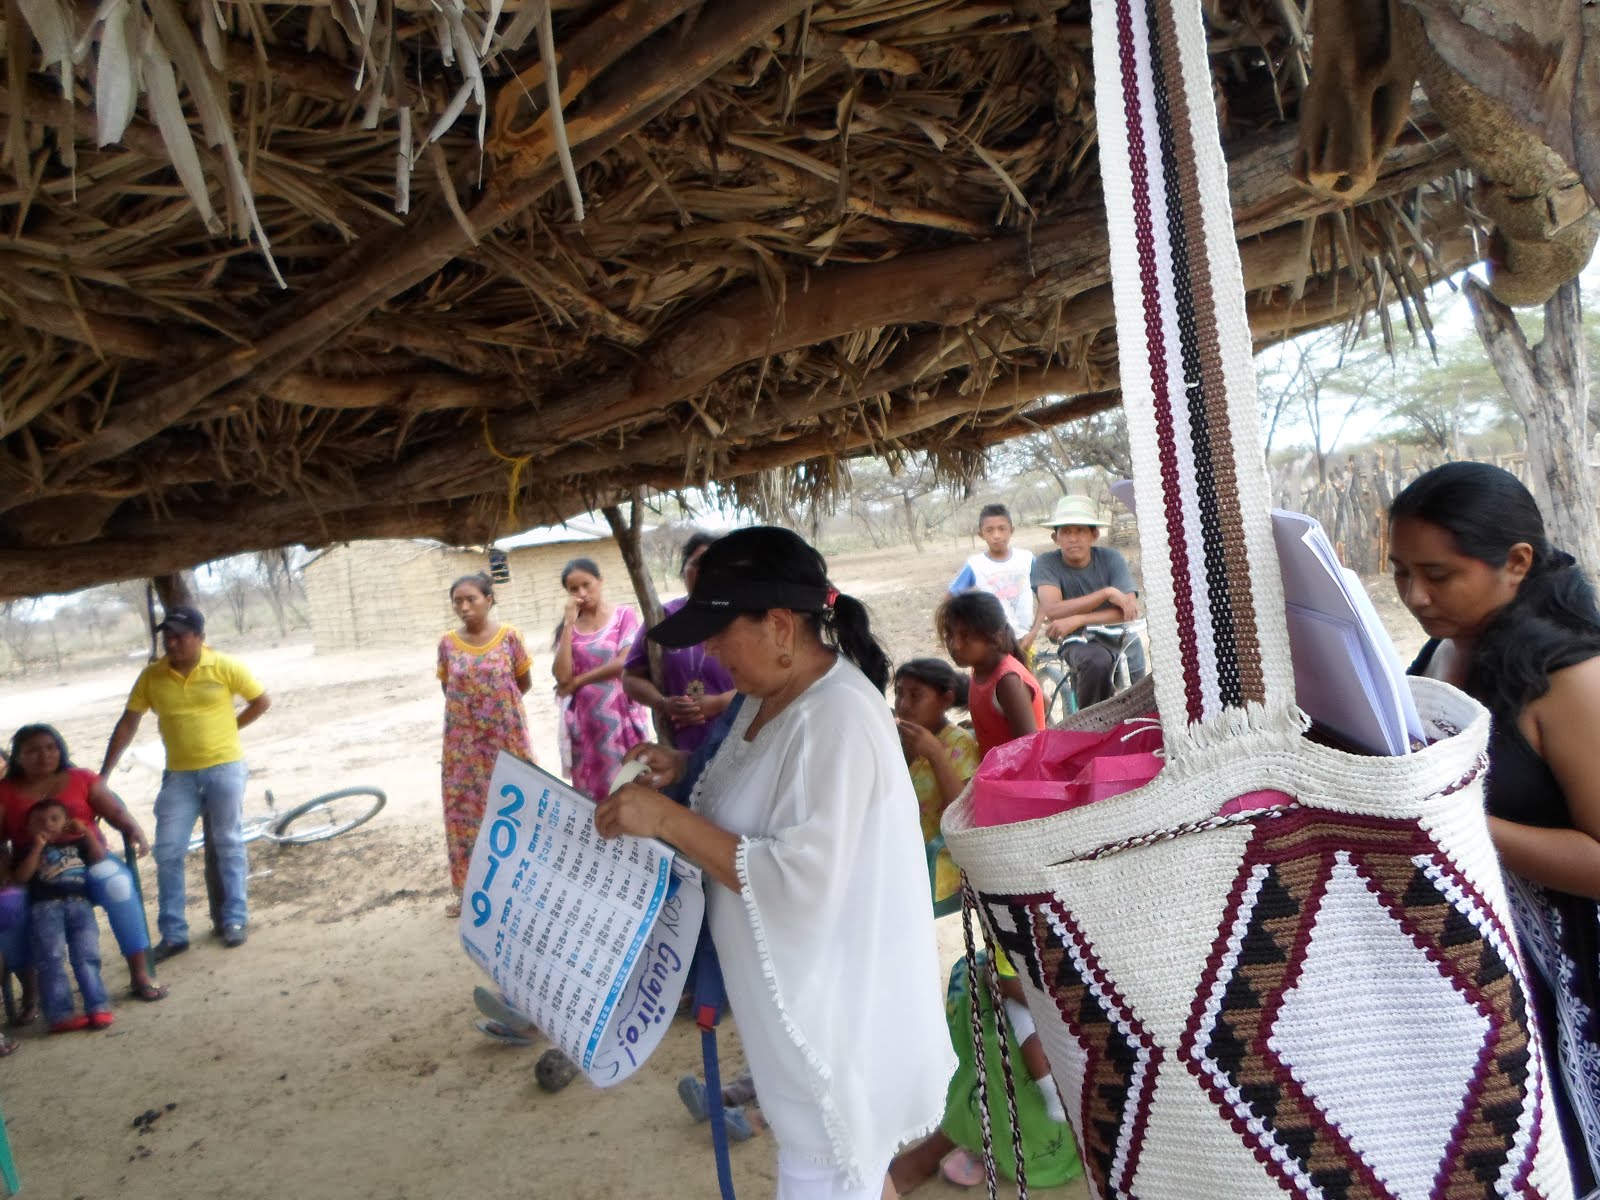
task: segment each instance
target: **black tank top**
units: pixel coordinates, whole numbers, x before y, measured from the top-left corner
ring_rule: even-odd
[[[1564,793],[1550,767],[1528,742],[1517,726],[1516,714],[1493,712],[1488,748],[1490,768],[1486,786],[1486,808],[1490,815],[1526,825],[1550,828],[1574,828]],[[1423,675],[1439,643],[1437,638],[1426,643],[1408,670],[1411,675]]]

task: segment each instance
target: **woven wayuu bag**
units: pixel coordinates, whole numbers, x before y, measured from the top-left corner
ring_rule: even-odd
[[[1236,1200],[1290,1196],[1330,1200],[1565,1199],[1573,1194],[1482,801],[1489,717],[1477,703],[1438,681],[1409,680],[1428,742],[1397,758],[1350,754],[1308,737],[1294,682],[1259,436],[1251,341],[1198,0],[1093,0],[1096,88],[1124,398],[1134,456],[1144,585],[1155,671],[1152,681],[1074,717],[1075,728],[1104,730],[1154,709],[1162,720],[1165,766],[1145,787],[1038,820],[980,827],[970,789],[944,815],[943,832],[989,941],[1012,957],[1077,1137],[1093,1194],[1103,1200]]]

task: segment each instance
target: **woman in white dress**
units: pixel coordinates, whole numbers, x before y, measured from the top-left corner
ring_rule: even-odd
[[[886,1170],[897,1148],[936,1127],[954,1061],[947,1034],[916,799],[884,692],[891,664],[871,634],[864,606],[829,585],[823,556],[787,529],[760,527],[730,533],[706,551],[688,604],[649,633],[668,648],[704,642],[746,698],[725,741],[696,784],[689,810],[641,783],[629,784],[596,810],[597,831],[659,838],[676,846],[708,875],[708,920],[762,1110],[778,1145],[778,1200],[871,1200],[894,1195]],[[629,756],[646,758],[660,787],[676,776],[682,756],[653,746]]]

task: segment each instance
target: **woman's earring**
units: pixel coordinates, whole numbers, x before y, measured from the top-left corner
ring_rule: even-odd
[[[780,654],[778,658],[778,665],[780,669],[787,670],[793,667],[793,659],[791,655],[785,652]]]

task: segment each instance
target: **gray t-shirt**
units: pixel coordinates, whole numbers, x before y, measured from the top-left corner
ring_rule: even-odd
[[[1137,588],[1125,558],[1115,549],[1096,545],[1091,548],[1091,560],[1085,567],[1077,568],[1068,565],[1058,549],[1035,556],[1030,582],[1036,594],[1040,586],[1054,586],[1060,590],[1063,599],[1076,599],[1107,587],[1115,588],[1120,591],[1137,594]],[[1130,673],[1137,679],[1145,670],[1145,657],[1141,643],[1135,641],[1128,654]]]

